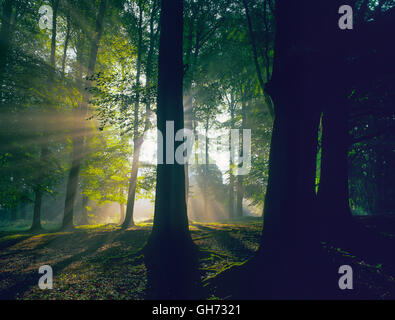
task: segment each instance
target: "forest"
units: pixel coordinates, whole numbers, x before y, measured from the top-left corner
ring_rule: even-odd
[[[395,44],[392,35],[395,30],[395,0],[0,0],[0,300],[202,300],[353,299],[395,300]]]

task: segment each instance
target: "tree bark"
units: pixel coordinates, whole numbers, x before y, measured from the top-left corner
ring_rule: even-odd
[[[146,247],[146,264],[149,270],[153,298],[162,298],[173,299],[188,298],[193,291],[190,285],[195,281],[192,275],[193,251],[193,243],[189,232],[185,191],[185,175],[184,166],[175,162],[173,164],[166,162],[157,166],[157,178],[155,208],[153,229]],[[159,58],[157,124],[158,128],[165,137],[166,129],[166,121],[173,121],[175,133],[184,127],[183,103],[183,62],[182,58],[183,20],[183,0],[162,0],[160,25],[161,33],[160,37]],[[168,152],[166,144],[163,145],[164,156]],[[174,146],[174,151],[182,143],[177,141]]]
[[[80,168],[83,160],[83,153],[86,130],[85,118],[88,111],[88,104],[89,96],[87,91],[84,91],[82,95],[82,100],[79,109],[76,113],[76,120],[80,121],[83,127],[80,134],[73,135],[73,148],[71,169],[69,175],[66,190],[65,206],[64,215],[62,226],[62,229],[66,230],[70,230],[74,228],[73,222],[74,212],[74,206],[76,198],[78,186],[78,180]],[[103,31],[103,25],[104,17],[107,6],[107,0],[101,0],[99,10],[96,21],[96,29],[91,44],[91,49],[88,64],[87,76],[89,77],[93,75],[96,62],[99,45]],[[86,80],[85,87],[89,87],[90,81]]]
[[[151,113],[151,99],[148,95],[146,103],[145,125],[143,131],[139,136],[138,127],[139,122],[138,119],[138,112],[140,100],[140,94],[138,93],[136,97],[137,101],[135,105],[134,120],[134,147],[132,169],[130,178],[126,214],[122,227],[125,228],[135,226],[133,218],[138,174],[141,149],[144,142],[144,134],[148,131],[150,122],[149,120]],[[155,43],[154,20],[157,9],[157,2],[155,1],[151,12],[150,25],[150,40],[146,69],[146,84],[145,86],[148,92],[151,86],[152,76],[152,63]],[[143,21],[141,1],[139,3],[140,10],[139,21],[139,29],[138,52],[136,81],[139,85],[140,80],[142,53],[142,23]]]
[[[67,17],[66,16],[67,24],[66,37],[65,39],[63,55],[62,62],[62,73],[63,77],[65,76],[65,72],[67,55],[68,44],[69,44],[71,33],[71,27],[70,8],[68,8]]]
[[[236,214],[239,218],[243,216],[243,176],[239,174],[237,178],[237,201]],[[241,94],[242,110],[241,109],[242,117],[241,132],[243,132],[243,130],[246,126],[246,98],[245,93],[242,88],[241,90]],[[239,148],[240,148],[239,152],[239,156],[242,157],[243,155],[243,149],[244,143],[243,138],[241,138]],[[242,167],[242,163],[239,163],[239,167]]]
[[[34,205],[33,218],[32,225],[30,229],[32,231],[36,231],[41,230],[41,209],[43,192],[39,189],[35,191],[35,200]]]
[[[123,225],[121,224],[124,222],[125,216],[125,208],[124,204],[120,204],[120,219],[119,224]]]
[[[14,1],[15,0],[6,0],[3,5],[3,9],[2,22],[0,32],[0,80],[3,76],[4,70],[7,62],[6,61],[10,43],[10,35],[11,19]]]
[[[322,291],[318,283],[325,287],[321,277],[324,264],[319,256],[320,248],[318,230],[319,226],[316,214],[315,184],[317,141],[322,98],[329,94],[325,91],[327,86],[326,73],[321,67],[328,64],[323,61],[329,43],[324,42],[332,19],[336,19],[337,10],[336,5],[308,0],[302,2],[288,1],[277,2],[277,24],[275,49],[276,53],[272,77],[273,89],[273,99],[275,103],[275,115],[269,163],[269,178],[264,207],[264,227],[260,249],[258,255],[263,258],[266,288],[269,296],[277,298],[311,298]],[[333,11],[328,20],[321,18]],[[333,23],[333,28],[338,27]]]
[[[41,148],[40,159],[40,175],[38,185],[35,189],[35,199],[33,219],[32,225],[31,229],[36,231],[41,229],[41,213],[42,201],[44,192],[43,191],[43,176],[45,171],[46,163],[48,160],[49,155],[48,136],[47,132],[44,129],[43,134],[43,140]],[[54,81],[55,75],[55,71],[56,67],[55,63],[56,57],[56,47],[57,13],[59,2],[59,0],[54,0],[56,1],[52,1],[53,9],[52,24],[51,47],[50,60],[50,64],[52,68],[48,77],[48,84]]]
[[[87,225],[89,222],[88,215],[88,211],[87,207],[89,200],[89,199],[86,195],[82,194],[82,210],[80,224],[83,225]]]
[[[248,5],[247,0],[242,0],[246,15],[249,33],[252,48],[254,61],[256,69],[258,80],[263,93],[265,94],[265,85],[263,80],[262,71],[259,63],[258,56],[258,51],[256,42],[256,38],[254,34],[253,25],[252,27],[252,22]],[[273,119],[274,116],[274,111],[271,103],[268,103],[267,105],[269,113]]]
[[[205,130],[205,168],[204,173],[203,188],[204,208],[204,216],[207,216],[208,208],[208,191],[209,171],[209,139],[208,135],[209,125],[209,117],[208,115],[206,119]]]
[[[229,165],[230,169],[229,170],[229,218],[233,219],[234,217],[235,219],[235,210],[234,206],[235,200],[235,187],[234,189],[235,181],[235,177],[233,173],[234,157],[233,150],[231,145],[232,141],[231,139],[231,135],[229,135],[229,150],[230,154]],[[235,105],[234,96],[232,92],[231,91],[230,98],[230,105],[231,129],[234,129],[235,125]]]
[[[140,0],[138,1],[139,12],[138,41],[137,52],[136,84],[137,90],[136,97],[136,101],[134,111],[134,149],[133,156],[132,169],[131,176],[129,182],[129,188],[126,215],[124,222],[122,226],[124,228],[132,227],[135,225],[133,219],[134,207],[136,191],[138,172],[139,168],[139,160],[141,148],[143,142],[138,130],[139,123],[140,89],[141,64],[142,62],[142,45],[143,29],[142,31],[143,16],[142,1]]]

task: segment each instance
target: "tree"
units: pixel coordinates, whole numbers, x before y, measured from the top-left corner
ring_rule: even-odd
[[[204,174],[205,178],[203,181],[202,189],[204,201],[204,212],[207,213],[208,207],[208,190],[209,158],[209,147],[210,143],[209,134],[209,130],[212,126],[214,121],[215,116],[218,111],[218,106],[222,97],[219,88],[218,83],[203,79],[201,84],[195,90],[195,106],[193,111],[195,120],[202,122],[204,130],[205,138],[205,167]]]
[[[272,97],[275,104],[275,115],[269,163],[269,180],[265,198],[264,217],[265,224],[260,249],[257,257],[264,269],[264,273],[271,276],[263,276],[266,294],[271,297],[312,297],[318,294],[326,294],[327,287],[320,275],[325,269],[321,256],[319,255],[318,222],[315,216],[315,181],[317,140],[321,98],[327,95],[326,88],[329,80],[322,75],[328,74],[322,70],[323,62],[332,43],[326,42],[324,34],[329,36],[336,26],[329,27],[331,19],[336,19],[335,15],[328,14],[328,12],[337,12],[336,4],[318,4],[312,1],[304,1],[300,3],[286,1],[277,3],[277,29],[275,49],[276,54],[274,63],[272,81],[273,88]],[[315,286],[319,282],[321,287]],[[292,160],[288,157],[292,154]]]
[[[153,59],[156,42],[156,33],[154,29],[154,24],[158,7],[157,1],[153,1],[150,17],[149,28],[149,45],[146,64],[146,83],[145,88],[148,95],[146,98],[146,107],[144,128],[140,134],[139,129],[139,115],[140,93],[140,76],[142,65],[143,43],[143,10],[142,3],[140,0],[138,4],[139,9],[138,28],[138,43],[137,47],[138,55],[137,59],[136,84],[137,90],[135,107],[134,112],[134,126],[133,130],[134,144],[134,148],[133,161],[129,185],[128,199],[125,220],[123,224],[123,228],[134,226],[133,216],[136,193],[137,180],[139,167],[140,152],[144,141],[144,135],[148,130],[150,125],[151,105],[151,100],[150,91],[152,86],[153,70]]]
[[[3,3],[2,22],[0,32],[0,76],[2,76],[5,68],[8,51],[9,47],[11,28],[11,19],[13,8],[13,4],[14,0],[7,0]]]
[[[150,270],[152,282],[152,291],[155,298],[184,298],[188,296],[188,284],[196,279],[191,277],[192,267],[193,245],[188,225],[185,191],[185,175],[184,166],[175,162],[174,164],[166,163],[157,165],[157,178],[154,221],[152,232],[146,247],[146,259]],[[184,127],[183,106],[183,92],[182,88],[183,78],[182,44],[183,28],[183,0],[163,0],[161,8],[160,28],[159,65],[158,74],[157,123],[158,129],[164,134],[166,130],[166,121],[173,121],[175,133]],[[173,149],[163,143],[163,154],[165,155]],[[174,146],[174,151],[182,143],[176,142]]]
[[[73,140],[73,156],[67,184],[66,196],[65,203],[64,216],[62,224],[62,229],[67,230],[73,229],[74,205],[77,193],[78,185],[78,178],[81,165],[83,158],[83,153],[85,134],[85,128],[82,134],[77,134]],[[94,71],[100,42],[103,31],[103,22],[107,6],[107,0],[101,0],[99,10],[97,15],[95,32],[91,42],[90,54],[87,69],[87,78],[86,87],[89,88],[89,78],[93,75]],[[75,117],[80,120],[86,117],[88,110],[88,103],[89,99],[87,90],[83,92],[81,107],[75,112],[79,114]]]
[[[52,71],[48,76],[48,82],[49,84],[54,81],[56,75],[55,73],[56,68],[55,64],[56,54],[57,16],[58,14],[59,0],[55,0],[51,2],[53,7],[52,24],[51,47],[50,60],[50,64]],[[42,200],[44,192],[44,188],[42,181],[39,181],[34,190],[35,196],[33,219],[31,230],[34,231],[39,231],[41,228],[41,216]],[[44,130],[43,135],[43,142],[41,146],[40,158],[41,166],[40,175],[39,179],[45,176],[44,171],[48,160],[49,154],[49,150],[48,141],[47,137],[48,135]]]

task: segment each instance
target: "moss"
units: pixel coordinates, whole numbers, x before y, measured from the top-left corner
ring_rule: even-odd
[[[14,234],[6,236],[5,236],[1,238],[0,237],[0,242],[4,241],[17,239],[25,237],[29,237],[25,234]]]

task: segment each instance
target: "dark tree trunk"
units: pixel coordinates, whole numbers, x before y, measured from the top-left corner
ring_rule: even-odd
[[[237,189],[236,194],[237,192],[236,207],[236,216],[239,218],[243,216],[243,177],[242,175],[238,175],[237,180]]]
[[[204,216],[207,216],[208,208],[208,190],[209,170],[209,139],[208,135],[209,125],[209,119],[207,116],[205,127],[205,164],[204,173],[203,188],[204,208]]]
[[[318,230],[319,226],[316,216],[315,185],[317,141],[320,114],[322,106],[322,98],[328,95],[326,91],[327,80],[324,65],[330,64],[324,60],[327,47],[331,45],[325,36],[329,30],[336,28],[336,23],[331,29],[332,19],[337,22],[337,11],[336,4],[320,3],[305,0],[301,3],[292,1],[277,2],[277,21],[276,54],[272,78],[273,86],[273,99],[275,103],[275,115],[269,163],[269,178],[264,207],[264,228],[259,256],[263,258],[264,278],[267,293],[270,297],[293,298],[312,298],[325,287],[322,278],[322,261],[319,255],[320,249]],[[321,18],[330,16],[328,20]],[[333,288],[338,284],[334,281]],[[332,15],[327,13],[333,11]]]
[[[36,231],[41,230],[41,208],[43,192],[40,190],[36,190],[35,193],[35,200],[34,205],[33,218],[32,225],[30,230],[32,231]]]
[[[16,222],[18,218],[18,213],[17,206],[15,206],[10,209],[11,213],[11,222]]]
[[[5,66],[7,62],[6,61],[9,48],[10,41],[11,25],[11,19],[14,1],[15,0],[6,0],[3,5],[2,24],[1,23],[0,36],[0,79],[2,79]]]
[[[35,199],[33,221],[31,229],[38,231],[41,227],[40,218],[41,220],[41,213],[35,210],[41,210],[42,205],[43,193],[43,181],[46,164],[49,156],[48,135],[44,129],[43,134],[43,142],[41,147],[40,162],[41,169],[40,171],[39,184],[36,188],[35,193]],[[55,66],[56,52],[56,47],[57,13],[59,2],[59,0],[54,0],[56,1],[52,1],[53,9],[53,13],[52,20],[53,18],[52,28],[51,45],[50,64],[52,68],[48,80],[49,85],[54,81],[56,65]]]
[[[25,220],[27,215],[26,209],[27,203],[25,199],[22,199],[20,203],[20,219]]]
[[[88,211],[87,207],[89,200],[89,198],[85,195],[83,193],[82,198],[82,210],[80,224],[83,225],[87,225],[89,222],[88,215]]]
[[[242,0],[245,11],[247,22],[249,33],[252,49],[255,66],[258,79],[261,88],[264,94],[265,92],[265,84],[264,84],[262,72],[258,58],[258,51],[256,41],[256,37],[253,30],[252,21],[248,4],[247,0]],[[270,114],[272,118],[274,116],[274,112],[273,107],[270,102],[267,105]]]
[[[229,165],[230,166],[229,173],[229,218],[232,218],[231,219],[235,218],[235,210],[234,206],[235,202],[235,177],[233,173],[234,158],[234,154],[231,145],[232,141],[231,139],[231,135],[229,135],[229,150],[230,154]],[[233,93],[231,93],[230,109],[231,123],[231,129],[234,129],[235,123],[235,103]]]
[[[375,24],[365,24],[364,34],[370,34],[362,42],[358,33],[340,33],[336,35],[336,42],[332,44],[333,56],[330,66],[326,71],[327,77],[327,86],[330,93],[325,101],[322,129],[322,150],[321,173],[318,195],[320,210],[320,224],[321,238],[347,250],[358,256],[364,256],[393,270],[395,263],[393,258],[394,246],[392,241],[354,221],[352,217],[349,204],[348,167],[348,148],[350,144],[350,138],[348,126],[348,97],[351,93],[352,85],[359,82],[364,76],[364,70],[355,68],[361,63],[352,63],[344,57],[363,55],[352,52],[358,48],[366,47],[377,52],[375,59],[385,61],[389,54],[391,47],[381,41],[380,34],[385,30],[389,30],[393,23],[393,19],[383,20],[381,25],[380,20]],[[368,192],[375,194],[374,190]]]
[[[192,273],[194,260],[193,256],[194,246],[189,232],[185,192],[185,175],[184,166],[174,162],[174,164],[166,163],[157,165],[157,179],[155,208],[153,229],[146,247],[146,263],[149,269],[152,293],[153,298],[164,298],[171,299],[190,298],[192,294],[197,294],[190,288],[195,279]],[[174,128],[175,132],[184,127],[183,105],[183,68],[182,53],[183,23],[183,0],[162,0],[160,28],[161,31],[159,53],[158,95],[157,121],[158,127],[165,137],[166,129],[166,121],[174,121]],[[175,150],[182,142],[177,142],[174,146]],[[164,142],[164,156],[168,150]]]
[[[74,228],[73,220],[74,214],[74,206],[77,194],[78,186],[78,179],[80,167],[81,159],[80,160],[82,149],[77,147],[83,144],[82,137],[75,137],[73,140],[73,145],[71,169],[70,169],[67,182],[66,191],[65,203],[64,216],[62,224],[62,230],[70,230]]]
[[[349,197],[348,186],[348,165],[347,161],[348,143],[347,112],[347,106],[338,99],[337,101],[330,105],[324,112],[322,124],[322,139],[321,170],[318,197],[320,203],[321,229],[321,234],[324,239],[333,233],[338,227],[343,225],[350,222],[351,214],[348,201]]]

